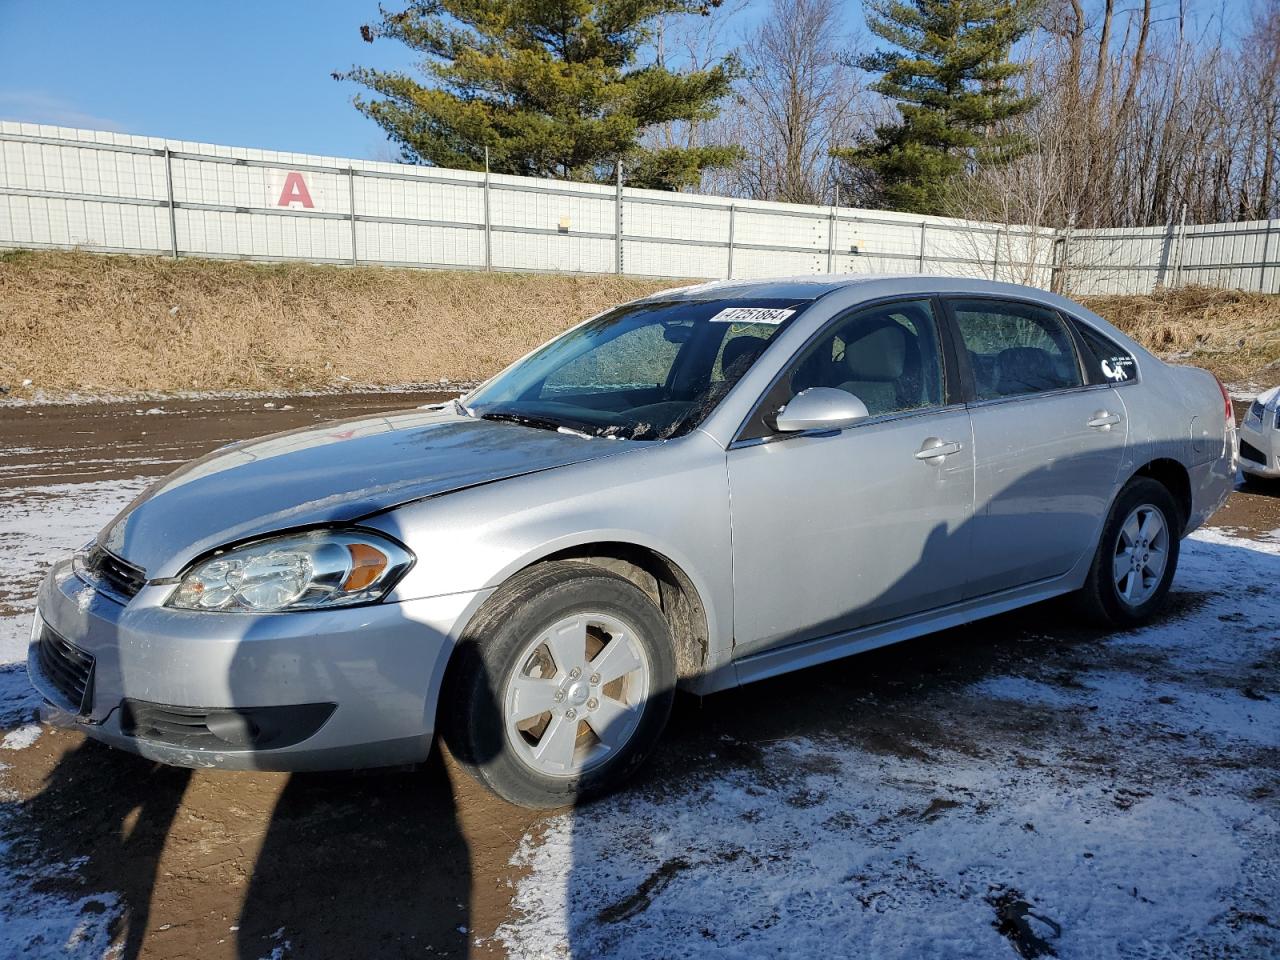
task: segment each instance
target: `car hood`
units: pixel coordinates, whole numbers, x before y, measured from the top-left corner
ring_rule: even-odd
[[[285,529],[351,521],[405,503],[472,486],[621,453],[643,445],[637,442],[591,438],[475,419],[444,410],[415,410],[374,417],[335,422],[234,444],[189,463],[142,493],[103,530],[98,541],[113,553],[145,571],[150,578],[175,576],[192,558],[222,545]]]

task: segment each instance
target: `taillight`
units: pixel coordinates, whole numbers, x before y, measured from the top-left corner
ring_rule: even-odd
[[[1224,416],[1227,421],[1234,423],[1234,413],[1230,396],[1228,390],[1220,380],[1214,376],[1222,396],[1224,404]]]

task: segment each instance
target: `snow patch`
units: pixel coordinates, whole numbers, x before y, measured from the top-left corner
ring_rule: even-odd
[[[197,401],[250,400],[274,397],[303,398],[354,395],[376,395],[402,393],[447,393],[460,395],[478,385],[479,381],[472,381],[395,384],[357,384],[347,377],[338,377],[332,387],[302,391],[290,389],[266,390],[237,390],[117,391],[90,392],[36,389],[28,396],[0,395],[0,407],[81,406],[109,403],[134,403],[158,401]]]
[[[138,477],[128,479],[13,487],[0,492],[0,664],[25,660],[37,588],[49,565],[79,549],[155,478]]]
[[[32,687],[27,676],[25,666],[21,664],[0,665],[0,729],[8,729],[22,725],[32,720],[41,703],[41,698]]]
[[[40,736],[43,729],[39,723],[29,723],[8,732],[0,743],[0,749],[9,750],[21,750],[32,746]]]
[[[10,803],[6,802],[0,809],[0,927],[6,944],[4,956],[82,958],[86,960],[118,956],[117,947],[112,944],[111,928],[123,914],[123,904],[115,893],[80,894],[76,888],[83,886],[78,871],[84,862],[25,865],[13,869],[14,855]]]

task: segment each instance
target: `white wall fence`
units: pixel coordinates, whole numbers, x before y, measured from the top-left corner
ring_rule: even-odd
[[[0,121],[0,248],[77,248],[105,252],[443,268],[610,273],[679,278],[748,278],[811,273],[894,273],[922,271],[1023,282],[1079,294],[1147,292],[1158,286],[1198,283],[1280,293],[1280,221],[1074,233],[879,211],[763,202],[268,151]]]

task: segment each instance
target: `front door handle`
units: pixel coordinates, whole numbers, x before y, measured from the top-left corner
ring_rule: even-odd
[[[939,459],[959,452],[962,448],[962,443],[954,441],[945,441],[935,437],[929,437],[924,442],[921,448],[915,455],[916,459],[926,461]]]
[[[1106,431],[1112,426],[1119,423],[1122,418],[1118,415],[1105,410],[1098,410],[1094,415],[1086,424],[1090,427],[1100,429]]]

